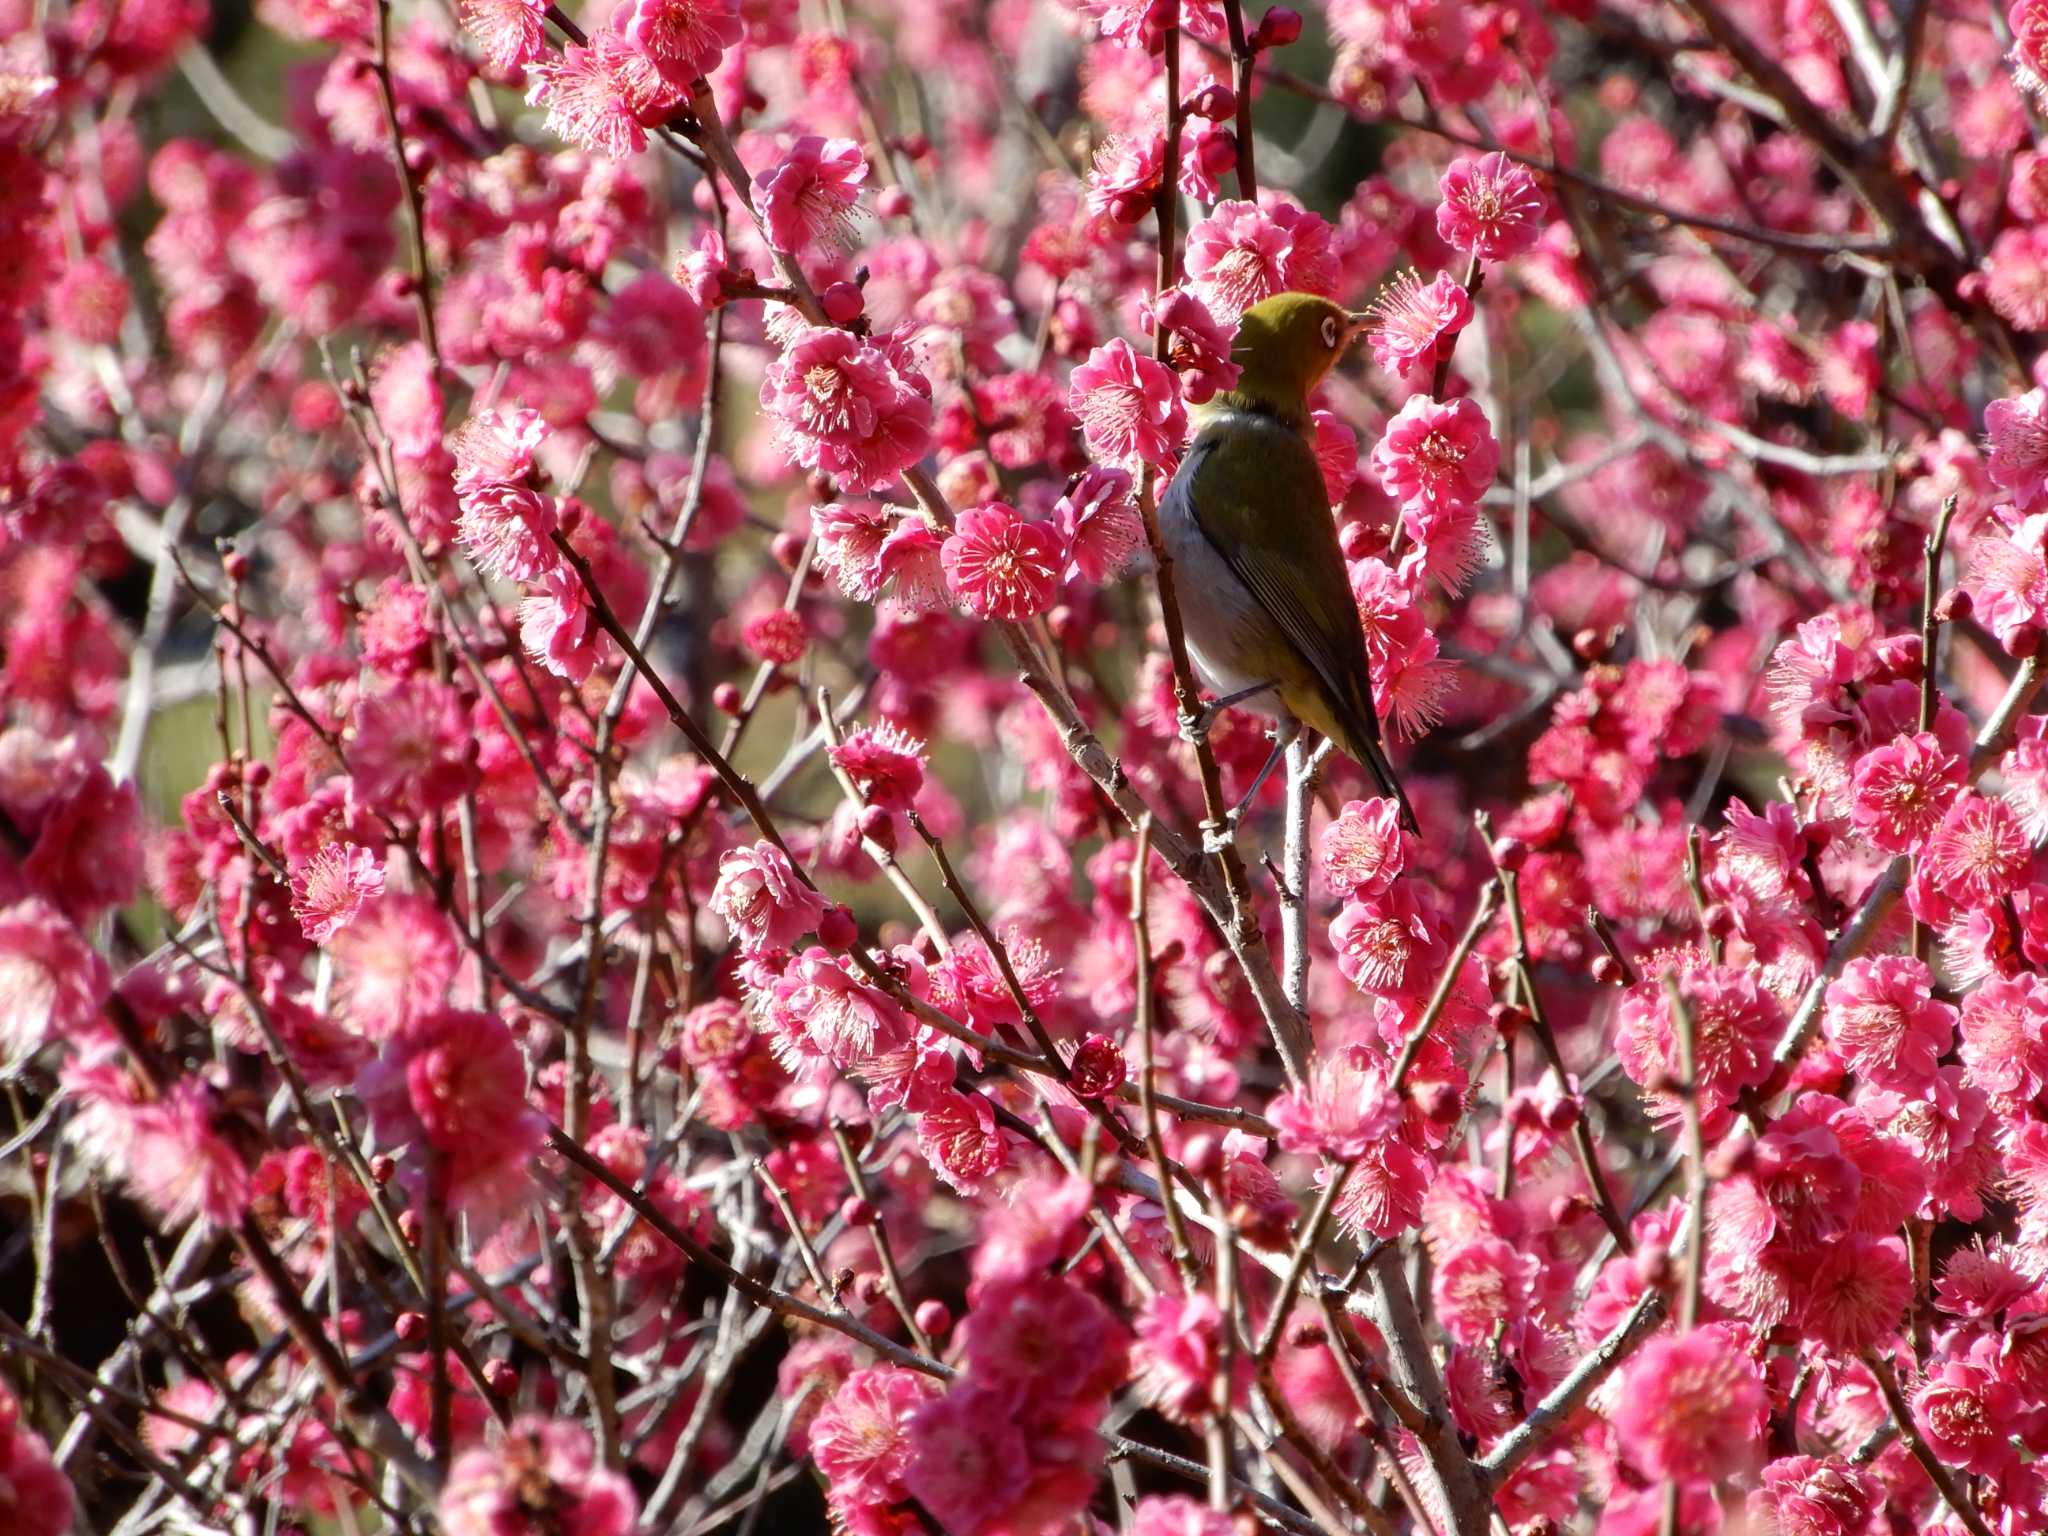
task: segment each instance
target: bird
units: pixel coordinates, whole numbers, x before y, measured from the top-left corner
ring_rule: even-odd
[[[1275,748],[1238,809],[1247,806],[1303,725],[1321,734],[1367,771],[1382,795],[1397,801],[1403,821],[1414,831],[1414,814],[1384,751],[1361,616],[1352,592],[1312,435],[1309,400],[1319,383],[1373,319],[1319,295],[1283,291],[1245,309],[1231,354],[1240,371],[1234,385],[1189,411],[1193,438],[1159,502],[1160,539],[1172,565],[1185,640],[1197,680],[1214,696],[1195,726],[1199,732],[1224,708],[1244,705],[1277,721]]]

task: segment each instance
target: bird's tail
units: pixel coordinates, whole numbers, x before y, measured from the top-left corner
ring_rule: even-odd
[[[1411,833],[1419,833],[1419,824],[1384,748],[1368,683],[1362,691],[1365,695],[1363,699],[1338,701],[1335,722],[1339,729],[1332,735],[1338,747],[1366,770],[1381,795],[1397,802],[1403,823]]]

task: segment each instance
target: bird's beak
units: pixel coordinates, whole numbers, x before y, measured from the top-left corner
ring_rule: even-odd
[[[1345,340],[1346,350],[1361,337],[1371,330],[1375,322],[1375,316],[1368,312],[1351,312],[1348,316],[1348,322]]]

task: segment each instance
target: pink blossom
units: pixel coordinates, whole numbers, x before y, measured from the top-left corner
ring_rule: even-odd
[[[1960,1056],[1972,1079],[1989,1092],[2002,1097],[2030,1100],[2048,1087],[2048,980],[2028,973],[2013,977],[1994,977],[1964,998],[1960,1016]]]
[[[695,79],[711,74],[718,66],[723,53],[742,41],[743,25],[738,0],[624,0],[612,14],[612,25],[629,44],[650,60],[665,78],[685,88]]]
[[[1800,1276],[1800,1321],[1809,1335],[1825,1347],[1849,1353],[1885,1346],[1902,1323],[1913,1296],[1913,1281],[1902,1243],[1896,1238],[1852,1234],[1822,1245],[1814,1265]]]
[[[137,1104],[129,1114],[123,1156],[127,1184],[170,1227],[197,1220],[217,1230],[232,1228],[246,1212],[250,1191],[249,1171],[240,1152],[220,1134],[221,1100],[211,1083],[189,1075],[168,1086],[159,1098]]]
[[[1146,1303],[1135,1325],[1132,1355],[1133,1389],[1141,1399],[1178,1423],[1201,1424],[1210,1411],[1212,1386],[1221,1364],[1223,1318],[1214,1299],[1202,1291],[1177,1295],[1163,1291]],[[1233,1392],[1241,1395],[1249,1385],[1250,1361],[1240,1353],[1233,1357]]]
[[[1966,765],[1962,759],[1945,751],[1932,732],[1900,737],[1858,759],[1851,783],[1850,817],[1856,827],[1878,847],[1893,853],[1910,851],[1938,825],[1964,783]]]
[[[1614,1411],[1615,1436],[1623,1453],[1646,1478],[1709,1482],[1741,1470],[1750,1459],[1767,1402],[1754,1365],[1740,1350],[1726,1327],[1707,1324],[1682,1335],[1654,1338],[1641,1347],[1626,1369]]]
[[[1838,1457],[1820,1461],[1808,1456],[1787,1456],[1773,1461],[1762,1470],[1762,1490],[1756,1497],[1767,1504],[1779,1530],[1786,1536],[1862,1536],[1872,1517],[1884,1502],[1884,1489],[1874,1476]]]
[[[1880,1087],[1914,1091],[1931,1083],[1940,1057],[1947,1052],[1954,1039],[1956,1010],[1932,999],[1931,976],[1925,963],[1907,956],[1880,956],[1855,958],[1826,990],[1824,1020],[1828,1038],[1850,1069]]]
[[[2007,227],[1992,243],[1983,260],[1983,290],[1995,312],[2017,330],[2028,333],[2048,328],[2048,230],[2036,224]]]
[[[1341,1160],[1356,1158],[1397,1131],[1403,1114],[1402,1099],[1389,1091],[1387,1068],[1359,1047],[1318,1058],[1302,1088],[1290,1088],[1275,1098],[1267,1110],[1284,1151],[1311,1153]]]
[[[1336,949],[1340,972],[1360,991],[1412,1000],[1423,996],[1435,980],[1436,967],[1447,947],[1438,926],[1424,913],[1407,884],[1396,882],[1376,897],[1349,901],[1330,926],[1330,941]]]
[[[1447,273],[1439,273],[1425,285],[1414,270],[1405,271],[1382,289],[1369,308],[1373,323],[1369,334],[1374,360],[1388,372],[1400,378],[1419,366],[1433,366],[1443,348],[1470,324],[1475,309],[1464,287]]]
[[[1007,1162],[1007,1151],[996,1126],[993,1107],[984,1096],[947,1089],[939,1092],[919,1117],[917,1127],[918,1143],[942,1180],[962,1193],[972,1193]]]
[[[1964,585],[1972,598],[1976,615],[2010,651],[2024,634],[2029,642],[2037,643],[2036,632],[2048,621],[2048,511],[2028,515],[2006,531],[1987,529],[1970,546]]]
[[[459,13],[464,26],[469,30],[493,70],[506,76],[543,56],[545,38],[545,0],[460,0]]]
[[[1761,989],[1754,973],[1693,961],[1680,970],[1680,990],[1692,1014],[1696,1038],[1697,1090],[1701,1115],[1710,1136],[1728,1124],[1730,1107],[1743,1089],[1761,1082],[1769,1075],[1772,1051],[1784,1031],[1783,1008],[1776,998]],[[1683,1106],[1664,1084],[1681,1080],[1675,1028],[1661,981],[1646,980],[1628,991],[1620,1008],[1614,1044],[1624,1070],[1640,1087],[1659,1122],[1675,1122]]]
[[[927,1377],[908,1370],[884,1367],[857,1371],[848,1376],[811,1423],[809,1452],[827,1481],[833,1508],[897,1503],[908,1495],[902,1478],[911,1458],[907,1426],[915,1413],[937,1395],[938,1387]]]
[[[1225,200],[1189,228],[1183,258],[1185,285],[1221,324],[1233,326],[1247,308],[1279,292],[1294,291],[1328,294],[1334,290],[1337,274],[1331,247],[1331,226],[1319,216],[1282,201],[1266,207],[1244,200]]]
[[[1228,330],[1216,320],[1202,300],[1185,288],[1175,287],[1160,292],[1148,304],[1143,317],[1147,334],[1164,331],[1169,336],[1167,360],[1181,376],[1184,399],[1190,404],[1204,404],[1218,393],[1235,387],[1241,368],[1231,360],[1232,338]]]
[[[52,1457],[47,1442],[21,1421],[21,1403],[5,1385],[0,1383],[0,1510],[6,1510],[15,1536],[61,1536],[73,1527],[75,1500],[71,1485]]]
[[[2022,515],[2040,511],[2048,500],[2048,391],[2038,387],[2023,395],[1989,401],[1984,408],[1986,471],[1992,480],[2009,493]]]
[[[556,675],[578,684],[587,680],[603,658],[610,643],[597,618],[582,578],[564,562],[540,572],[518,607],[521,644],[527,655]]]
[[[941,556],[949,588],[967,610],[984,619],[1018,622],[1047,612],[1056,600],[1063,561],[1056,537],[1043,525],[1027,521],[1008,505],[996,502],[963,512],[943,546]]]
[[[1531,247],[1542,233],[1547,201],[1532,172],[1503,153],[1494,152],[1475,158],[1459,158],[1445,172],[1440,183],[1441,200],[1436,213],[1436,231],[1453,248],[1488,262],[1503,263]]]
[[[356,706],[349,766],[356,791],[367,805],[418,822],[453,803],[469,778],[461,746],[469,734],[452,692],[422,678],[411,678],[361,698]]]
[[[965,1327],[965,1357],[972,1380],[1008,1390],[1040,1417],[1067,1405],[1101,1398],[1125,1379],[1128,1343],[1116,1318],[1098,1297],[1066,1277],[1034,1275],[980,1287]]]
[[[439,1499],[438,1517],[448,1536],[629,1536],[638,1514],[631,1483],[599,1462],[589,1431],[571,1420],[530,1415],[514,1420],[494,1445],[473,1447],[456,1458]]]
[[[926,778],[925,743],[885,723],[874,726],[862,726],[846,733],[828,752],[831,761],[852,779],[867,803],[893,812],[913,809]]]
[[[326,845],[292,875],[292,910],[309,942],[323,944],[353,920],[365,901],[382,893],[385,881],[381,864],[371,849],[355,843],[336,842]]]
[[[1412,396],[1392,420],[1371,456],[1372,467],[1388,495],[1404,502],[1418,500],[1435,506],[1475,504],[1492,482],[1500,453],[1484,411],[1469,397],[1443,403],[1421,394]]]
[[[823,898],[800,875],[781,848],[764,840],[726,853],[719,862],[717,880],[708,905],[726,924],[742,947],[750,953],[769,948],[785,948],[814,927],[826,908]]]
[[[1156,131],[1109,134],[1097,148],[1086,177],[1087,203],[1091,212],[1108,215],[1123,224],[1135,224],[1151,211],[1164,176],[1164,136]]]
[[[1398,802],[1382,799],[1348,802],[1321,834],[1317,850],[1321,867],[1332,888],[1352,898],[1363,899],[1380,895],[1404,872],[1411,856],[1413,840],[1402,827]]]
[[[930,439],[931,408],[929,399],[912,386],[882,352],[844,331],[828,327],[805,327],[795,334],[781,357],[768,368],[761,389],[762,409],[775,421],[786,450],[803,466],[827,474],[843,491],[883,490],[922,456]]]
[[[1092,464],[1073,479],[1053,510],[1067,547],[1066,575],[1098,584],[1118,580],[1148,559],[1145,528],[1131,497],[1133,483],[1128,472],[1119,468]]]
[[[868,175],[868,167],[859,145],[849,139],[826,139],[814,134],[799,135],[779,164],[756,177],[759,209],[774,248],[791,253],[807,251],[816,245],[848,247],[859,193]]]
[[[1178,452],[1187,432],[1187,419],[1177,377],[1168,366],[1138,354],[1127,341],[1119,338],[1095,350],[1071,375],[1069,401],[1091,449],[1106,459],[1121,463],[1139,460],[1163,466]]]
[[[509,410],[489,408],[475,412],[447,436],[446,444],[455,461],[455,484],[458,496],[492,485],[514,485],[525,481],[534,468],[534,452],[547,437],[547,427],[537,412],[523,407]]]
[[[982,1532],[1008,1529],[999,1522],[1029,1475],[1030,1460],[1024,1435],[1013,1419],[1006,1394],[998,1387],[971,1381],[959,1384],[917,1409],[910,1422],[911,1458],[903,1477],[907,1488],[947,1531],[977,1536]]]
[[[2013,1463],[2016,1454],[2008,1440],[2019,1400],[2015,1390],[1976,1362],[1950,1358],[1932,1371],[1928,1380],[1912,1396],[1913,1419],[1936,1456],[1946,1465],[1996,1478]]]
[[[1990,903],[2016,890],[2025,883],[2032,860],[2033,849],[2010,804],[1965,791],[1953,802],[1920,851],[1920,872],[1939,887],[1948,901]]]
[[[550,538],[559,525],[559,505],[554,498],[517,483],[487,481],[457,492],[462,510],[456,533],[479,569],[487,576],[518,581],[531,581],[556,568],[562,562]]]
[[[45,900],[31,898],[0,908],[0,1061],[12,1067],[53,1039],[86,1037],[100,1027],[100,1010],[110,993],[110,977],[105,960],[87,945],[74,926]]]
[[[444,1008],[417,1019],[390,1038],[378,1059],[363,1070],[357,1089],[373,1119],[381,1144],[410,1147],[409,1171],[416,1184],[436,1188],[451,1204],[481,1219],[500,1211],[526,1191],[528,1164],[542,1142],[543,1120],[525,1101],[526,1065],[505,1024],[491,1014]]]
[[[593,154],[616,160],[629,158],[646,148],[645,121],[671,107],[677,95],[645,55],[633,49],[614,31],[601,30],[592,35],[588,46],[568,43],[559,59],[544,59],[529,66],[531,102],[547,106],[546,128]]]

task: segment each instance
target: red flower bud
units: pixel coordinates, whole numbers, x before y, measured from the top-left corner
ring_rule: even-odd
[[[1100,1099],[1113,1094],[1126,1080],[1126,1066],[1123,1051],[1116,1041],[1103,1034],[1091,1034],[1081,1043],[1070,1064],[1070,1086],[1077,1095],[1090,1099]]]
[[[737,715],[742,708],[743,700],[741,692],[737,686],[729,682],[723,682],[715,686],[712,695],[713,707],[728,715]]]
[[[820,296],[820,305],[827,319],[836,325],[849,325],[860,316],[864,308],[864,297],[860,289],[850,282],[838,281],[828,286]]]
[[[1521,839],[1511,836],[1503,836],[1493,841],[1489,851],[1493,862],[1501,869],[1510,872],[1518,872],[1526,863],[1530,850]]]
[[[394,1330],[400,1340],[407,1343],[416,1343],[425,1337],[427,1330],[427,1320],[421,1312],[408,1310],[399,1314],[394,1323]]]
[[[1593,958],[1591,969],[1591,973],[1595,982],[1602,985],[1625,985],[1625,974],[1621,965],[1611,956],[1604,953]]]
[[[817,923],[817,936],[826,947],[832,949],[849,949],[858,941],[858,927],[850,910],[843,905],[836,905],[827,909]]]
[[[1116,194],[1110,201],[1110,211],[1113,218],[1120,223],[1135,224],[1143,220],[1152,209],[1152,201],[1138,192],[1124,191]]]
[[[944,1337],[950,1330],[953,1319],[946,1305],[935,1297],[919,1303],[912,1314],[919,1330],[929,1338],[936,1340]]]
[[[1248,41],[1252,51],[1256,52],[1290,45],[1299,39],[1303,28],[1303,19],[1299,13],[1289,8],[1276,6],[1268,10],[1259,21]]]
[[[887,851],[894,852],[897,846],[897,836],[895,818],[880,806],[869,805],[863,809],[858,820],[858,829],[861,836]]]
[[[519,1383],[518,1371],[508,1362],[494,1359],[486,1363],[483,1369],[484,1382],[492,1392],[502,1397],[509,1397],[517,1390]]]
[[[1196,152],[1201,167],[1209,176],[1216,177],[1228,173],[1237,163],[1238,153],[1234,135],[1226,131],[1215,131],[1204,135],[1198,143]]]
[[[840,1215],[848,1225],[856,1227],[867,1227],[874,1224],[878,1216],[875,1206],[868,1199],[850,1195],[840,1206]]]
[[[1189,115],[1220,122],[1232,118],[1236,112],[1237,98],[1231,87],[1219,81],[1211,81],[1192,94],[1185,105]]]

